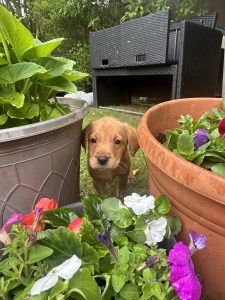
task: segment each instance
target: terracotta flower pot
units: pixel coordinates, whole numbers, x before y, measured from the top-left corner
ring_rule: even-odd
[[[193,98],[191,99],[180,99],[162,103],[151,108],[146,112],[141,121],[138,131],[138,135],[140,146],[144,153],[147,159],[149,171],[149,190],[151,194],[156,195],[160,193],[166,194],[170,199],[173,209],[173,213],[180,217],[183,225],[182,231],[177,239],[188,243],[189,239],[188,234],[190,230],[206,235],[208,240],[207,245],[207,250],[197,252],[193,257],[196,271],[203,286],[203,293],[211,300],[225,299],[225,286],[224,282],[225,274],[225,178],[200,167],[177,156],[161,144],[155,137],[166,129],[171,129],[179,126],[177,121],[181,114],[190,114],[196,119],[200,117],[204,112],[213,107],[219,107],[222,99],[208,98]]]

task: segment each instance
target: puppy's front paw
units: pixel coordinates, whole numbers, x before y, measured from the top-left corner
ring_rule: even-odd
[[[137,169],[130,171],[130,172],[128,176],[128,183],[135,182],[136,180],[135,176],[139,173],[139,169]]]

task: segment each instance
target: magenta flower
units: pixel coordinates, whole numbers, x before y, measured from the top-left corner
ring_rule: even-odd
[[[224,138],[225,138],[225,116],[220,122],[218,126],[218,130],[220,135]]]
[[[197,149],[201,146],[208,142],[209,141],[208,134],[208,130],[204,129],[197,129],[199,130],[195,131],[195,135],[194,140],[195,148]]]
[[[206,245],[207,239],[204,235],[196,233],[195,231],[191,231],[189,235],[190,239],[190,243],[189,248],[192,256],[196,251],[197,250],[203,250],[207,248]]]
[[[8,228],[9,226],[18,221],[22,219],[23,219],[24,216],[20,213],[18,214],[12,214],[11,216],[3,226],[1,230]]]
[[[170,252],[168,259],[168,263],[171,267],[170,278],[171,283],[181,300],[199,300],[201,295],[201,285],[196,275],[194,270],[194,266],[191,257],[191,253],[188,247],[182,242],[178,242]]]

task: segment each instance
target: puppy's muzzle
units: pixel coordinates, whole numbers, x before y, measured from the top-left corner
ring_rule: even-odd
[[[107,156],[98,156],[97,158],[98,164],[102,165],[106,165],[109,159]]]

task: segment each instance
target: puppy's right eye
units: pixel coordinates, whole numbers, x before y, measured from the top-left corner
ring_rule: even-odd
[[[94,137],[93,138],[92,137],[90,141],[92,142],[90,143],[96,143],[96,138]]]

